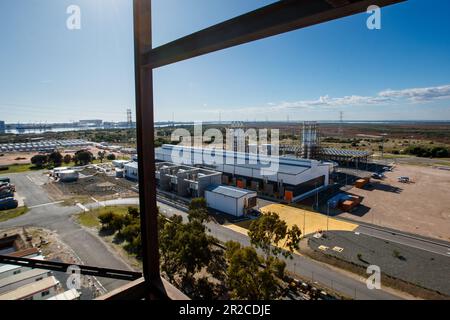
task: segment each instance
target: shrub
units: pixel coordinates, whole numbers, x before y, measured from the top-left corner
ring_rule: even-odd
[[[106,211],[108,212],[101,213],[98,217],[99,220],[102,225],[103,228],[110,228],[111,226],[111,222],[112,222],[114,217],[114,213],[111,211]]]
[[[107,155],[107,160],[108,160],[112,161],[116,159],[116,156],[113,154],[111,153]]]

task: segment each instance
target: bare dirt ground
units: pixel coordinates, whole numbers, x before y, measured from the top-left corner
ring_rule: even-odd
[[[396,166],[392,172],[387,172],[384,180],[372,180],[373,188],[363,189],[353,188],[348,192],[365,197],[361,207],[351,213],[344,213],[339,216],[395,229],[434,238],[450,241],[450,171],[427,167],[414,166],[401,164]],[[410,184],[401,183],[396,180],[401,176],[408,176],[411,180]]]
[[[92,196],[98,200],[105,200],[119,198],[136,197],[137,193],[131,189],[136,183],[123,179],[97,172],[93,169],[85,169],[80,172],[88,177],[78,179],[78,181],[69,183],[55,182],[48,182],[44,187],[54,201],[62,200],[66,200],[69,205],[78,202],[82,203],[87,202],[92,202]]]
[[[30,162],[31,157],[32,157],[38,153],[20,152],[16,152],[14,153],[3,153],[3,156],[0,157],[0,164],[4,165],[21,164],[29,164]]]
[[[35,247],[40,249],[45,260],[56,261],[71,264],[83,264],[81,260],[69,246],[63,242],[55,232],[41,228],[29,227],[31,228],[14,228],[0,231],[3,236],[5,234],[10,235],[19,234],[24,241],[29,235],[31,240],[25,242],[25,247]],[[90,276],[81,276],[81,285],[82,299],[90,300],[102,294],[102,290],[95,279]],[[65,273],[56,271],[52,273],[61,283],[64,288],[66,285],[67,276]]]

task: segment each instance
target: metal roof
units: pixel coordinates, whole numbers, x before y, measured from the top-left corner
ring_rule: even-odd
[[[353,157],[367,157],[371,155],[371,152],[367,151],[353,150],[344,149],[328,148],[323,148],[322,151],[323,155],[332,156]]]
[[[230,197],[238,199],[243,197],[243,196],[251,194],[255,194],[256,195],[255,191],[243,189],[235,187],[222,185],[217,185],[213,184],[205,188],[205,191],[208,191],[221,194]]]

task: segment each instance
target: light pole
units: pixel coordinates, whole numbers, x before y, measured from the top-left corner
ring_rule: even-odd
[[[327,233],[329,230],[329,204],[327,201]]]

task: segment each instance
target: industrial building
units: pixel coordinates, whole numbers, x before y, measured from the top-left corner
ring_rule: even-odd
[[[51,276],[51,272],[47,270],[39,269],[33,269],[28,271],[22,272],[6,278],[0,280],[0,294],[1,294],[17,289],[22,286],[38,281]]]
[[[115,168],[124,169],[124,166],[132,161],[126,160],[114,160],[113,159],[112,164]]]
[[[207,206],[216,210],[235,216],[240,217],[246,214],[257,205],[257,192],[230,186],[218,185],[209,185],[205,191],[205,197],[207,204]]]
[[[134,162],[129,162],[125,164],[124,165],[124,172],[125,178],[126,178],[133,181],[137,181],[139,176],[138,173],[138,163],[133,161]]]
[[[54,140],[38,141],[22,143],[12,143],[0,144],[0,151],[4,153],[11,152],[51,152],[57,149],[62,148],[70,148],[85,147],[91,145],[91,143],[84,140],[78,139],[73,139],[69,140]]]
[[[219,172],[200,168],[174,164],[169,162],[156,163],[156,169],[155,173],[158,186],[161,190],[173,192],[183,197],[205,197],[205,190],[209,185],[221,183],[221,178],[222,174]]]
[[[231,151],[206,149],[171,145],[165,145],[155,149],[155,157],[157,161],[179,162],[185,165],[197,165],[224,173],[222,183],[235,185],[241,188],[257,191],[261,195],[278,199],[283,199],[288,202],[297,201],[328,186],[329,182],[329,175],[333,168],[332,164],[315,160],[279,157]]]
[[[20,287],[16,289],[0,295],[0,300],[45,300],[57,294],[60,288],[60,282],[53,276],[51,276]]]

